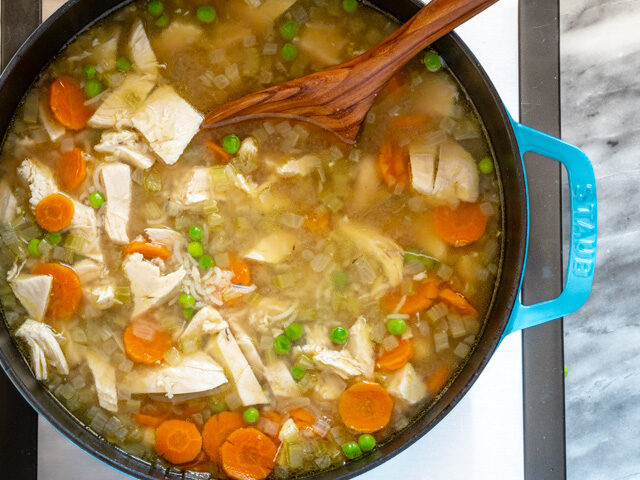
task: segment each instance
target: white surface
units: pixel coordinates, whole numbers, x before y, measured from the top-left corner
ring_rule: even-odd
[[[522,358],[520,333],[515,333],[506,338],[483,373],[467,395],[428,435],[390,461],[362,476],[368,480],[400,479],[405,480],[490,480],[500,479],[518,480],[523,478]],[[516,116],[518,111],[518,59],[517,0],[502,0],[457,30],[487,71],[508,109]],[[38,466],[39,480],[118,480],[128,478],[106,467],[79,450],[52,430],[47,424],[41,421],[39,432]]]

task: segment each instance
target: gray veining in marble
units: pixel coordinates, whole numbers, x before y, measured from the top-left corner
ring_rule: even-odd
[[[568,367],[566,386],[567,471],[569,480],[616,480],[640,478],[640,334],[640,297],[637,292],[640,278],[637,260],[640,239],[640,0],[562,0],[561,5],[562,125],[564,139],[580,146],[592,159],[597,177],[599,216],[599,238],[596,277],[592,295],[583,310],[565,319],[565,362]]]

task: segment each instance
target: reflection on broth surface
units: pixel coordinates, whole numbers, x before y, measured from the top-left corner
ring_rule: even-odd
[[[302,0],[226,1],[158,0],[132,3],[79,37],[53,62],[27,94],[3,145],[0,191],[1,297],[6,320],[36,375],[73,414],[108,441],[145,460],[237,479],[281,478],[329,468],[366,454],[406,425],[417,411],[438,395],[472,349],[490,303],[498,267],[501,240],[499,187],[484,132],[468,100],[434,51],[415,59],[392,79],[372,107],[355,147],[309,125],[285,119],[257,119],[200,132],[200,123],[206,110],[243,95],[348,60],[373,46],[398,27],[382,15],[348,0]]]

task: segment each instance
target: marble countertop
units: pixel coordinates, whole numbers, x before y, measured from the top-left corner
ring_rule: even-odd
[[[606,480],[640,479],[640,332],[638,284],[638,248],[640,244],[640,188],[640,75],[640,2],[636,0],[562,0],[561,5],[561,77],[563,138],[579,146],[590,156],[595,168],[598,192],[599,234],[597,263],[594,287],[591,297],[583,309],[565,319],[565,362],[567,366],[566,393],[567,470],[569,479]]]

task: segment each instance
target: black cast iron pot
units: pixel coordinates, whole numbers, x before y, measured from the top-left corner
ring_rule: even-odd
[[[470,357],[441,395],[432,401],[408,426],[371,454],[333,470],[311,475],[306,478],[322,480],[350,478],[362,473],[393,457],[427,433],[460,401],[480,374],[504,336],[511,332],[563,316],[577,310],[586,300],[590,291],[595,263],[596,227],[596,206],[595,181],[589,160],[576,148],[556,139],[513,122],[481,66],[457,35],[451,34],[433,44],[468,94],[485,126],[488,138],[497,160],[503,198],[503,229],[502,262],[487,322]],[[530,306],[523,306],[518,299],[526,258],[528,235],[528,198],[522,154],[527,151],[533,151],[561,161],[568,170],[571,196],[571,247],[564,291],[557,299]],[[147,479],[208,478],[201,475],[153,465],[131,456],[100,438],[77,420],[37,381],[11,338],[4,323],[0,327],[0,363],[8,376],[30,405],[58,431],[99,460],[133,477]],[[16,109],[31,83],[57,53],[79,33],[117,8],[132,0],[71,0],[36,30],[19,50],[0,77],[0,131],[6,132]],[[415,0],[375,0],[375,7],[401,22],[410,18],[422,5]]]

